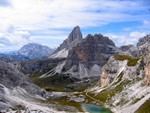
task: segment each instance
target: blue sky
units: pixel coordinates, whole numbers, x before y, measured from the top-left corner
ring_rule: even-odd
[[[2,52],[17,50],[25,44],[33,42],[42,44],[54,48],[58,47],[68,35],[75,26],[79,25],[83,34],[83,37],[86,37],[87,34],[92,34],[99,33],[107,36],[115,42],[116,46],[131,44],[137,44],[138,39],[150,33],[150,0],[0,0],[0,50]]]

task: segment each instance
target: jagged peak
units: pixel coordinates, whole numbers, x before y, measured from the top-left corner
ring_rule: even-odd
[[[80,31],[80,27],[78,25],[72,29],[74,30],[72,31],[77,31],[75,30]]]
[[[75,26],[77,27],[74,27],[72,31],[69,35],[67,39],[67,42],[68,44],[75,40],[81,40],[82,38],[82,34],[79,26]]]
[[[82,34],[79,26],[75,26],[77,27],[74,27],[70,34],[69,34],[67,39],[63,41],[63,42],[56,50],[53,54],[58,53],[56,52],[60,51],[64,49],[68,49],[66,50],[70,49],[82,40]]]
[[[84,40],[88,40],[91,41],[92,40],[96,42],[97,43],[104,44],[108,45],[115,46],[114,42],[110,39],[108,37],[104,36],[101,34],[97,34],[91,35],[93,34],[88,34]]]

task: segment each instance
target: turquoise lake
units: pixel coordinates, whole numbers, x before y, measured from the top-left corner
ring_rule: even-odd
[[[110,110],[102,107],[91,104],[83,104],[86,110],[90,113],[112,113]]]

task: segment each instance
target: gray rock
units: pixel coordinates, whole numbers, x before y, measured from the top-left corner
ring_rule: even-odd
[[[88,77],[96,76],[100,76],[101,71],[101,67],[108,61],[109,57],[115,54],[119,54],[120,52],[120,51],[115,45],[112,40],[111,40],[107,37],[104,36],[100,34],[97,34],[93,36],[91,35],[89,35],[79,43],[71,49],[70,50],[63,69],[66,74],[70,74],[73,77],[81,79]]]
[[[33,84],[31,80],[26,76],[18,71],[18,70],[13,64],[4,62],[2,61],[0,61],[0,84],[10,89],[12,89],[16,87],[20,87],[24,89],[31,94],[43,95],[43,91],[40,88]],[[0,90],[2,93],[3,91],[4,90]]]
[[[68,49],[67,50],[72,48],[73,47],[82,40],[82,34],[80,30],[80,27],[78,26],[76,26],[69,35],[67,39],[65,40],[64,41],[55,51],[53,54],[54,54],[64,49]]]
[[[150,46],[150,35],[148,35],[144,37],[139,40],[137,44],[137,49],[138,47],[139,53],[140,55],[144,55],[148,54],[148,49]]]
[[[123,54],[135,57],[139,57],[139,50],[133,45],[123,45],[125,46],[121,46],[120,48],[123,52]]]

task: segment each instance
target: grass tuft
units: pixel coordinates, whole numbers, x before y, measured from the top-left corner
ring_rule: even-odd
[[[124,61],[124,60],[128,60],[128,61],[127,65],[130,66],[135,66],[140,58],[137,58],[125,55],[114,55],[115,60]]]

